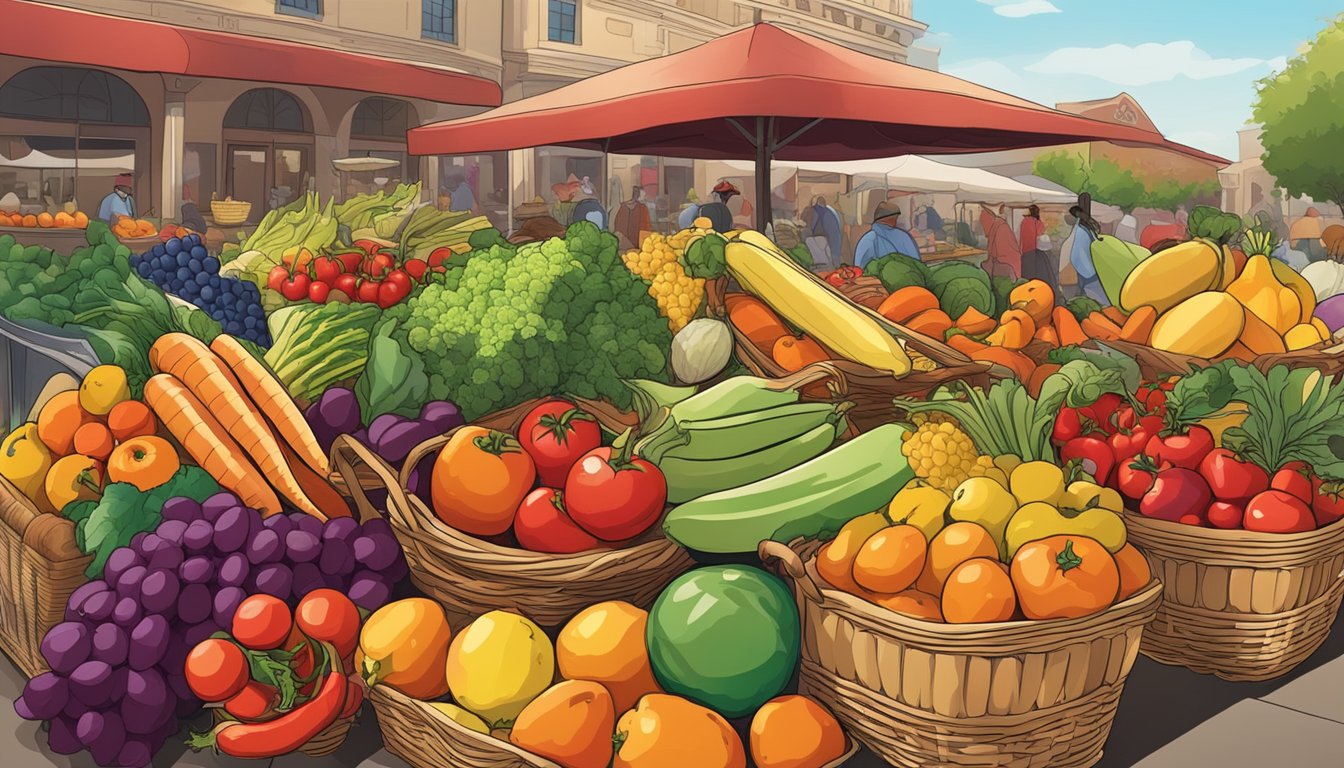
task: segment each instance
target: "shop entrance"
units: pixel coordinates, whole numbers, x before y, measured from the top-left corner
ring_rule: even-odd
[[[256,222],[268,211],[286,205],[306,192],[312,184],[314,147],[311,121],[306,110],[296,97],[280,89],[262,88],[248,91],[237,98],[226,113],[223,126],[226,194],[234,199],[252,203],[251,221]]]

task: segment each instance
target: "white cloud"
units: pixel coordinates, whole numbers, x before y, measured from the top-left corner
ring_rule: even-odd
[[[994,14],[1010,18],[1021,18],[1035,15],[1061,12],[1061,10],[1048,0],[978,0],[983,4],[992,6]]]
[[[1233,75],[1253,68],[1274,66],[1277,60],[1253,58],[1214,58],[1189,40],[1166,43],[1146,43],[1135,46],[1113,44],[1098,48],[1067,47],[1053,51],[1043,59],[1024,68],[1031,72],[1050,75],[1085,75],[1123,86],[1137,86],[1174,80],[1181,76],[1195,80],[1205,80]]]

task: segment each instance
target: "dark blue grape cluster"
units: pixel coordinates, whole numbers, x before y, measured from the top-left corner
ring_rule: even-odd
[[[131,259],[131,266],[142,277],[160,288],[193,304],[221,324],[224,333],[248,340],[262,347],[269,347],[271,343],[259,290],[253,282],[230,277],[220,277],[220,259],[210,255],[198,235],[194,234],[181,238],[173,238]]]

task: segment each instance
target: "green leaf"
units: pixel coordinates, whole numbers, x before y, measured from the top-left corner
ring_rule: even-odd
[[[726,271],[726,248],[727,240],[720,233],[710,233],[694,241],[682,256],[683,265],[691,278],[713,279],[722,276]]]

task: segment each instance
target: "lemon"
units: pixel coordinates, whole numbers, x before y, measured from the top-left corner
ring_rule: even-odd
[[[468,729],[489,736],[490,728],[481,718],[453,704],[437,702],[432,702],[428,705],[437,710],[451,720]]]
[[[917,482],[908,483],[893,499],[888,506],[887,514],[893,524],[905,523],[920,529],[929,541],[943,528],[944,514],[950,502],[950,497],[940,489]]]
[[[1043,461],[1024,462],[1010,473],[1010,490],[1021,506],[1033,502],[1043,502],[1052,506],[1058,506],[1066,490],[1063,470],[1057,465]]]
[[[947,515],[955,521],[976,523],[986,529],[999,547],[1001,559],[1006,553],[1004,542],[1007,525],[1018,508],[1017,499],[1000,483],[989,477],[975,477],[964,482],[954,491]]]
[[[130,392],[126,375],[123,369],[114,365],[100,365],[92,369],[84,378],[79,390],[79,402],[84,411],[97,416],[105,416],[118,404],[130,399]]]
[[[556,660],[551,640],[536,624],[519,614],[502,611],[491,611],[478,618],[453,639],[447,656],[446,669],[450,691],[457,702],[493,727],[512,722],[525,706],[549,687],[554,677]]]

